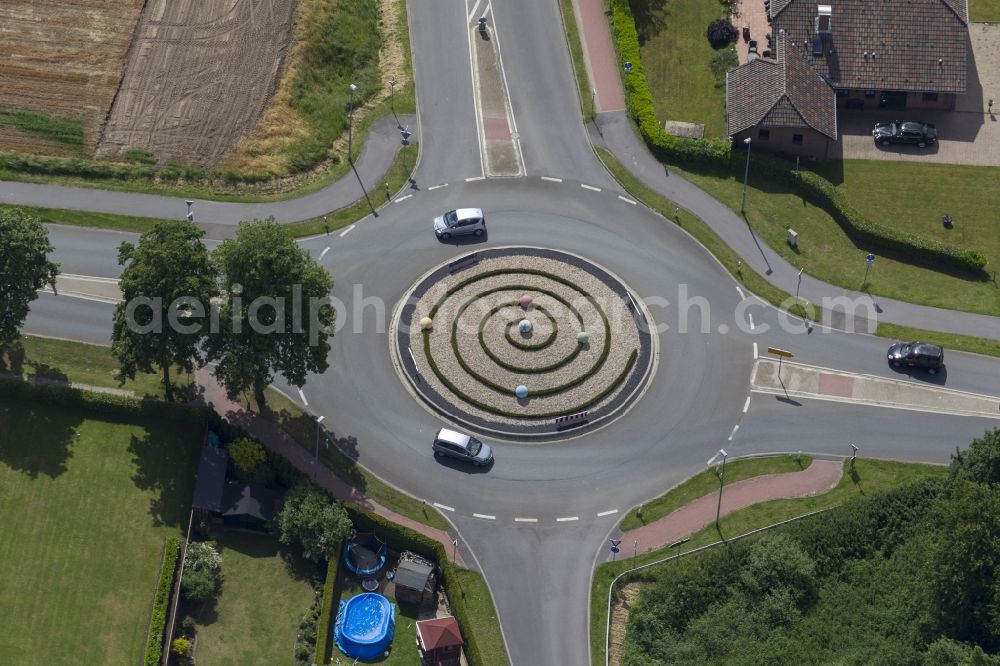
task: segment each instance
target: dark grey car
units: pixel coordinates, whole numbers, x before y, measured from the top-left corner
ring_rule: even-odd
[[[930,374],[934,374],[943,364],[943,348],[934,344],[918,342],[897,342],[890,347],[887,353],[887,360],[896,367],[903,365],[927,369]]]
[[[884,146],[891,144],[913,144],[920,147],[924,147],[937,141],[937,133],[936,126],[932,124],[914,121],[905,121],[896,120],[889,122],[877,123],[873,131],[873,137],[876,144]]]

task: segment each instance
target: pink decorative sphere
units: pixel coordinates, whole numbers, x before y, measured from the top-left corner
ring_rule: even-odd
[[[528,294],[523,294],[519,299],[519,303],[522,308],[526,310],[532,305],[533,300],[532,296]]]

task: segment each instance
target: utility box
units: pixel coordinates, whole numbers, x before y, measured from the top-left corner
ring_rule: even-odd
[[[797,248],[797,242],[798,234],[794,230],[789,228],[787,231],[787,241],[790,247]]]

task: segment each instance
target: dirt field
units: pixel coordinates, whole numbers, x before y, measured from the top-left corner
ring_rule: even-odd
[[[207,165],[215,165],[238,139],[255,128],[272,95],[288,42],[295,0],[149,0],[138,28],[119,93],[112,108],[97,154],[112,155],[134,147],[152,152],[160,163],[170,160]]]
[[[0,5],[0,107],[39,112],[54,116],[78,120],[83,123],[85,150],[93,150],[99,138],[100,127],[112,103],[136,24],[140,16],[143,0],[1,0]],[[0,132],[0,149],[51,154],[75,153],[71,148],[39,138],[9,127],[1,127]]]

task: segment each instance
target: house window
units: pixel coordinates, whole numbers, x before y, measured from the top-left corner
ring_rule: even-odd
[[[769,140],[769,136],[770,134],[769,129],[759,129],[758,136],[758,140]]]
[[[799,145],[803,144],[803,140],[804,138],[802,134],[793,134],[792,136],[792,140],[793,144]]]
[[[938,99],[938,93],[934,92],[925,92],[922,96],[922,100],[926,102],[936,102]]]
[[[874,97],[877,91],[873,90],[866,90],[864,94],[865,97]]]

